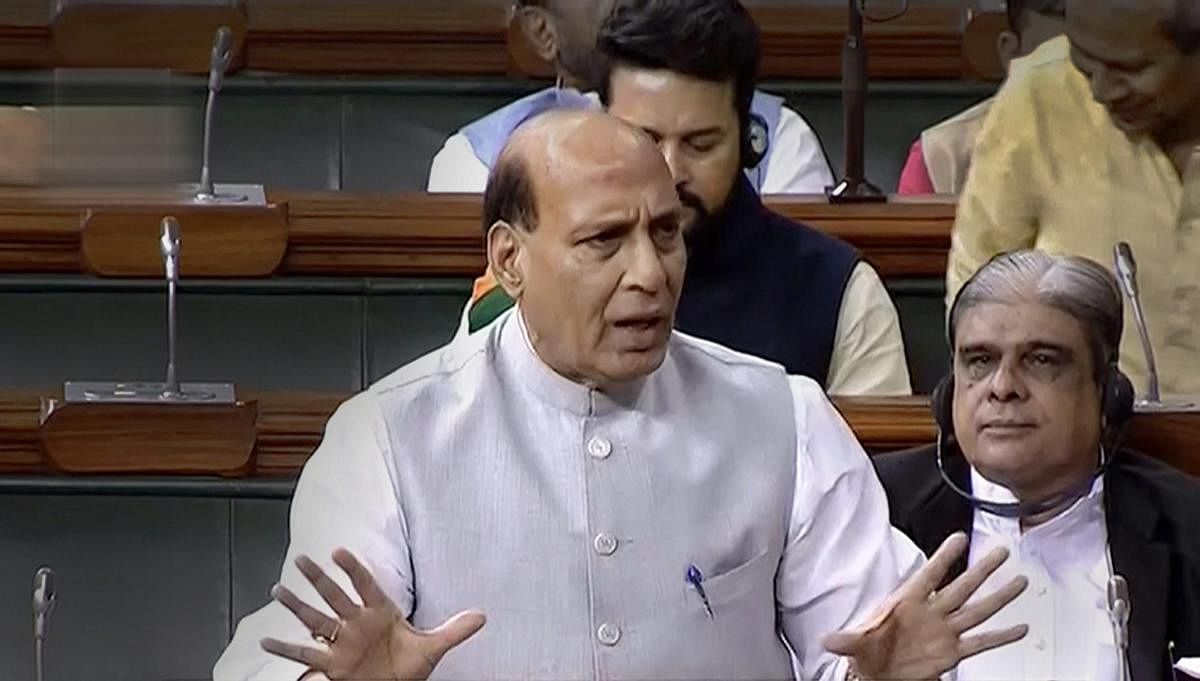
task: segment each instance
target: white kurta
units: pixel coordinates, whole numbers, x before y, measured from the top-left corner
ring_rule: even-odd
[[[1098,479],[1089,494],[1049,521],[1022,532],[1018,519],[1003,518],[975,510],[969,561],[973,566],[994,548],[1002,546],[1010,551],[1010,559],[986,581],[979,594],[989,594],[1020,574],[1030,580],[1027,589],[989,621],[977,628],[982,632],[1026,623],[1030,631],[1021,641],[967,659],[958,665],[956,681],[1046,681],[1054,679],[1075,679],[1091,681],[1119,681],[1116,641],[1107,610],[1106,588],[1110,576],[1103,496],[1103,479]],[[990,482],[972,470],[972,489],[982,498],[1004,502],[1017,501],[1009,490]]]
[[[841,678],[846,664],[822,650],[822,635],[862,621],[923,558],[914,545],[889,525],[886,497],[863,450],[816,383],[787,375],[777,366],[675,332],[665,362],[655,373],[619,394],[605,394],[565,380],[541,362],[527,341],[518,312],[509,312],[490,327],[406,366],[343,405],[328,424],[325,439],[300,476],[291,512],[291,540],[281,582],[315,605],[321,602],[291,563],[297,554],[308,554],[350,588],[328,557],[340,545],[366,560],[386,591],[418,627],[432,627],[463,608],[479,607],[489,615],[484,630],[445,657],[434,676],[451,679],[791,679],[790,643],[803,678]],[[272,603],[244,619],[213,673],[217,680],[290,680],[304,673],[300,666],[262,653],[257,642],[266,635],[304,643],[309,635],[282,606]],[[700,568],[715,617],[710,618],[684,576],[690,564]]]

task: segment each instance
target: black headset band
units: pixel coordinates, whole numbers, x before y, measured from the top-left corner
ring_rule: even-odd
[[[943,482],[956,494],[968,502],[971,506],[989,514],[1010,519],[1021,519],[1036,516],[1069,505],[1086,496],[1091,490],[1096,480],[1106,473],[1112,458],[1102,442],[1100,446],[1101,461],[1094,472],[1084,480],[1062,492],[1046,499],[1034,502],[997,502],[977,497],[953,481],[946,471],[944,465],[944,441],[942,432],[938,429],[936,445],[936,463]]]

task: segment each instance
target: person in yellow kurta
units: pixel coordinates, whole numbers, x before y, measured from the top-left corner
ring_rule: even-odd
[[[994,99],[990,97],[969,108],[925,130],[911,148],[900,177],[897,192],[902,195],[939,194],[959,194],[965,183],[977,137]],[[1001,32],[997,40],[997,50],[1007,75],[1004,85],[1019,81],[1030,68],[1040,63],[1065,58],[1069,48],[1065,38],[1060,38],[1065,24],[1065,0],[1007,0],[1008,29]],[[1055,39],[1055,48],[1037,51],[1038,46]]]
[[[1086,256],[1111,265],[1114,244],[1129,241],[1138,260],[1141,293],[1164,394],[1200,394],[1200,4],[1193,0],[1067,0],[1067,32],[1071,46],[1069,57],[1035,66],[1022,81],[1002,90],[981,133],[953,232],[947,277],[947,298],[951,301],[966,279],[995,254],[1027,247]],[[1147,370],[1131,314],[1127,314],[1120,364],[1141,391],[1147,387]]]

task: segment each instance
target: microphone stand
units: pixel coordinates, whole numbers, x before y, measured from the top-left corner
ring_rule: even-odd
[[[177,289],[179,274],[181,248],[180,225],[176,218],[168,215],[162,219],[159,244],[167,287],[167,361],[165,382],[66,382],[64,386],[64,403],[81,403],[182,404],[186,403],[227,405],[236,403],[235,387],[230,383],[180,383],[177,376]]]
[[[1130,245],[1123,241],[1116,244],[1113,250],[1114,266],[1121,292],[1129,302],[1132,309],[1147,367],[1147,393],[1145,397],[1137,400],[1136,405],[1141,411],[1185,411],[1195,409],[1195,403],[1186,401],[1165,402],[1161,399],[1159,377],[1153,350],[1137,281],[1137,265]]]
[[[47,620],[56,602],[56,597],[53,584],[53,570],[48,567],[40,567],[35,574],[33,600],[35,659],[35,681],[44,681],[44,645]]]
[[[161,221],[162,233],[160,239],[160,246],[163,259],[168,291],[168,358],[166,378],[163,395],[167,397],[175,397],[181,394],[176,372],[177,332],[176,304],[178,276],[178,262],[180,246],[179,223],[173,216],[167,216]]]
[[[222,87],[225,72],[229,65],[232,54],[232,30],[226,26],[221,26],[215,34],[210,63],[207,98],[205,108],[201,177],[194,199],[197,203],[244,202],[248,200],[247,195],[228,193],[217,193],[211,178],[210,161],[212,129],[216,98]]]
[[[826,188],[826,194],[831,203],[877,203],[886,201],[886,195],[865,178],[865,123],[868,75],[867,68],[868,56],[865,42],[864,19],[859,0],[849,0],[849,24],[842,55],[842,75],[845,151],[845,176],[837,185]]]

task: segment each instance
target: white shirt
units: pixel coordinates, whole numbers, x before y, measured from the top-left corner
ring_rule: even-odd
[[[791,679],[794,663],[805,679],[841,679],[846,662],[822,650],[822,635],[862,623],[924,558],[910,541],[889,525],[886,497],[869,461],[848,427],[813,381],[785,376],[781,368],[675,332],[664,364],[649,377],[614,393],[602,393],[556,375],[533,352],[515,311],[489,326],[399,370],[342,406],[330,420],[324,440],[301,474],[291,509],[291,542],[280,581],[316,607],[326,608],[292,564],[297,554],[309,554],[351,593],[348,580],[328,559],[342,545],[366,561],[384,589],[419,628],[431,628],[462,608],[479,607],[489,616],[483,631],[443,658],[434,677],[461,679]],[[214,671],[214,679],[277,681],[298,678],[305,669],[259,650],[264,635],[306,643],[309,635],[284,607],[273,603],[244,619]],[[701,569],[714,616],[709,619],[697,593],[683,580],[689,563]]]
[[[796,112],[786,107],[781,110],[780,120],[772,134],[770,154],[762,190],[762,194],[790,194],[823,193],[826,187],[833,184],[832,172],[818,137],[806,121]],[[467,138],[459,132],[448,138],[432,162],[426,191],[433,193],[482,193],[486,187],[489,169],[480,161]]]
[[[828,394],[838,396],[908,396],[912,391],[898,313],[881,279],[869,264],[860,261],[852,271],[845,288],[835,330],[835,342],[831,357],[825,388]],[[469,331],[469,312],[471,304],[469,300],[462,310],[456,335],[466,335]]]
[[[1089,494],[1057,516],[1022,533],[1017,519],[1003,518],[975,510],[968,564],[974,565],[998,545],[1010,550],[1010,559],[983,585],[978,594],[989,594],[1020,574],[1029,578],[1028,588],[993,618],[976,629],[976,633],[1022,624],[1030,626],[1025,639],[965,660],[957,668],[957,681],[993,680],[998,681],[1040,680],[1119,681],[1115,636],[1107,613],[1106,590],[1110,573],[1103,496],[1103,479],[1098,477]],[[981,498],[1003,502],[1017,500],[1010,491],[983,478],[972,469],[972,493]]]

